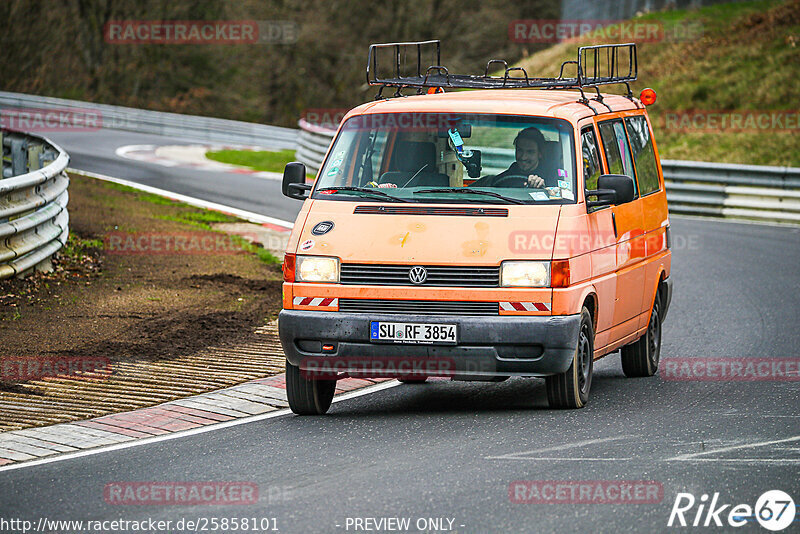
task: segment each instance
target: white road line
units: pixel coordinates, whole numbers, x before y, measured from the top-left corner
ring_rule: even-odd
[[[260,224],[267,223],[276,225],[291,229],[295,223],[279,219],[200,199],[141,184],[134,182],[97,173],[75,169],[67,168],[68,172],[84,176],[90,177],[123,185],[139,190],[161,196],[195,206],[225,213],[253,222]]]
[[[156,443],[205,433],[291,414],[288,408],[261,414],[242,418],[169,434],[145,438],[134,441],[99,447],[77,452],[65,454],[50,458],[44,458],[0,467],[0,472],[13,470],[94,455],[106,452],[119,450]],[[333,403],[340,402],[365,395],[400,385],[398,381],[392,380],[339,395],[333,398]]]
[[[631,457],[623,458],[609,457],[611,458],[577,457],[573,458],[551,457],[537,457],[533,458],[527,457],[513,457],[509,458],[501,457],[489,457],[489,459],[523,460],[530,461],[568,461],[572,462],[589,461],[629,461],[635,459]]]
[[[702,456],[712,454],[717,454],[737,450],[766,446],[780,443],[784,443],[796,441],[800,441],[800,436],[796,436],[777,440],[765,441],[726,447],[712,450],[686,454],[666,459],[665,461],[681,461],[688,460]]]
[[[540,458],[528,458],[523,456],[529,455],[584,446],[632,438],[634,436],[621,436],[619,437],[594,439],[576,442],[569,444],[562,444],[534,450],[516,453],[511,453],[506,455],[485,457],[485,459],[512,459],[537,460]]]
[[[800,459],[785,459],[763,458],[673,458],[662,461],[674,461],[697,462],[744,463],[760,464],[765,463],[783,464],[790,463],[800,463]]]

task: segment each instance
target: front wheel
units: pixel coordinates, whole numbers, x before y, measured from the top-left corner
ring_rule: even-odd
[[[594,337],[592,320],[588,309],[584,307],[581,313],[581,321],[577,345],[571,366],[566,372],[556,375],[546,377],[546,387],[549,406],[553,408],[582,408],[588,402],[593,370],[593,355]]]
[[[646,377],[653,376],[657,371],[660,357],[661,337],[661,303],[660,294],[657,294],[652,310],[646,333],[635,342],[621,348],[621,361],[624,374],[628,377]]]
[[[315,380],[305,377],[298,367],[286,361],[286,387],[289,406],[294,413],[300,415],[321,415],[326,413],[330,406],[335,392],[336,380]]]

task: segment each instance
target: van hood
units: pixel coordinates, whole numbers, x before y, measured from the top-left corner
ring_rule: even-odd
[[[288,251],[299,254],[336,256],[346,263],[398,263],[478,265],[497,265],[505,259],[529,259],[548,260],[552,258],[555,234],[561,206],[553,205],[457,204],[414,204],[313,200],[307,217],[298,237],[296,249]]]

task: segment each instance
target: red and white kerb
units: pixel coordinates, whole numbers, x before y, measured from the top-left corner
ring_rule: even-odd
[[[338,298],[330,298],[298,297],[294,297],[293,302],[294,305],[310,306],[321,307],[331,307],[338,306]]]
[[[549,303],[527,302],[500,302],[500,309],[506,311],[550,311],[551,307]]]

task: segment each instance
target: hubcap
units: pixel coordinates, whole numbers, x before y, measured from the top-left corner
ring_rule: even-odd
[[[580,333],[578,345],[577,363],[579,367],[578,370],[578,377],[579,387],[582,392],[586,391],[589,378],[589,371],[592,357],[587,324],[582,326]]]
[[[648,349],[650,361],[655,366],[657,365],[660,357],[659,351],[661,331],[661,325],[658,310],[659,312],[659,308],[656,304],[653,309],[651,316],[650,323],[648,327],[648,336],[649,340]]]

